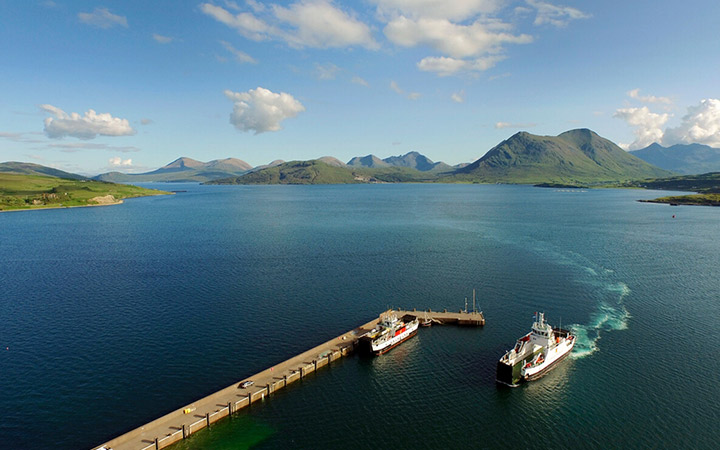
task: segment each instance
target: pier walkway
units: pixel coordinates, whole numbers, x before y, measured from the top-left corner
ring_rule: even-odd
[[[371,330],[378,324],[379,317],[357,328],[332,339],[309,350],[242,380],[215,393],[184,406],[140,427],[104,443],[93,449],[132,450],[150,450],[164,448],[185,438],[216,421],[269,396],[275,392],[342,357],[352,353],[360,336]],[[462,312],[455,313],[427,311],[406,311],[397,309],[396,314],[400,317],[416,317],[422,321],[427,318],[437,324],[453,324],[473,326],[482,326],[485,322],[482,313]],[[252,386],[241,387],[243,382],[253,380]]]

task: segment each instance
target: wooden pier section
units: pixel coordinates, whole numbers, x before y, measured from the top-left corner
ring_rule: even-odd
[[[215,393],[184,406],[153,421],[93,448],[95,449],[130,450],[159,450],[181,440],[221,419],[230,415],[258,401],[263,401],[273,393],[297,381],[340,358],[349,355],[355,350],[359,337],[371,330],[379,323],[379,317],[359,327],[276,365],[237,382]],[[436,324],[454,324],[464,326],[482,326],[486,323],[482,312],[461,312],[409,311],[398,309],[394,312],[401,318],[412,319],[416,317],[422,322],[426,318]],[[245,388],[241,387],[242,383],[251,379],[254,384]]]

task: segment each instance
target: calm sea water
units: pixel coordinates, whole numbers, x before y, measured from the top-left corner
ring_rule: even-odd
[[[720,332],[720,209],[643,204],[635,200],[660,196],[658,192],[622,190],[560,191],[523,186],[385,185],[339,186],[170,186],[188,191],[172,196],[133,199],[120,206],[0,214],[0,448],[89,448],[370,320],[387,307],[460,309],[475,287],[488,324],[482,329],[432,327],[384,356],[373,359],[348,357],[178,445],[180,449],[301,448],[582,447],[714,448],[720,437]],[[499,389],[494,382],[495,361],[530,327],[534,311],[545,311],[551,325],[573,326],[581,338],[573,357],[541,380],[518,389]]]

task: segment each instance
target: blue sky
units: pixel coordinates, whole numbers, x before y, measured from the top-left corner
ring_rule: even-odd
[[[552,136],[572,128],[589,128],[631,150],[656,142],[667,144],[699,142],[720,148],[720,39],[716,36],[720,12],[717,2],[533,0],[362,0],[358,1],[302,0],[263,2],[250,0],[160,1],[86,1],[0,0],[0,161],[28,161],[88,175],[109,171],[141,172],[152,170],[184,155],[202,161],[234,156],[256,166],[276,159],[297,160],[332,155],[344,161],[372,153],[382,158],[418,150],[433,160],[454,164],[474,161],[499,142],[519,131]]]

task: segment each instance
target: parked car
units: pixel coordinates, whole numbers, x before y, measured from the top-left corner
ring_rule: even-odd
[[[255,381],[249,380],[242,382],[239,387],[242,388],[246,388],[251,386],[255,383],[253,382]]]

